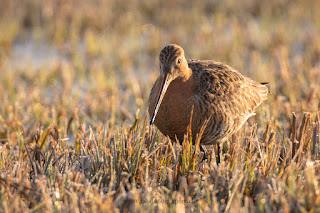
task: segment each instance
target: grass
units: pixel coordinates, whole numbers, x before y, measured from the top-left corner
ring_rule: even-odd
[[[62,212],[137,211],[169,211],[173,212],[190,211],[268,212],[281,211],[318,212],[320,208],[319,180],[320,37],[319,1],[234,1],[147,1],[115,1],[111,0],[91,1],[24,0],[19,2],[4,0],[0,5],[0,176],[0,212],[41,212],[45,211]],[[257,114],[234,136],[222,145],[223,159],[219,167],[215,163],[214,155],[210,155],[207,161],[201,162],[203,153],[187,139],[180,145],[167,139],[153,126],[149,126],[146,110],[149,91],[158,74],[158,54],[162,47],[169,43],[177,43],[183,47],[188,58],[211,59],[229,64],[253,79],[270,83],[271,93],[268,100],[259,107]],[[35,49],[20,48],[29,43]]]

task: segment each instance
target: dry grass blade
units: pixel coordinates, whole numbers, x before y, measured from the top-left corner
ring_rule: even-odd
[[[58,159],[57,157],[52,163],[52,166],[55,166],[56,163],[60,161],[60,158],[61,160],[63,156],[64,157],[67,153],[68,155],[68,151],[67,150],[59,156],[58,155]]]
[[[206,127],[211,117],[211,115],[204,123],[201,128],[199,133],[197,139],[195,146],[195,149],[193,153],[192,152],[192,157],[190,159],[188,172],[192,166],[194,170],[194,164],[196,160],[196,157],[195,157],[198,152],[200,148],[200,141]]]
[[[299,137],[298,136],[299,147],[300,147],[303,141],[306,129],[307,129],[307,125],[309,124],[310,117],[310,113],[308,112],[304,112],[302,122],[300,126]]]
[[[292,112],[292,118],[291,131],[291,135],[292,151],[292,159],[295,155],[296,151],[296,146],[297,130],[297,118],[294,112]]]
[[[319,151],[319,140],[320,142],[319,135],[319,125],[318,116],[316,119],[316,122],[313,123],[313,127],[312,144],[312,152],[311,152],[314,159],[317,159]]]
[[[154,148],[147,156],[147,158],[149,158],[160,149],[163,145],[163,143],[162,143],[158,145],[156,145],[158,146]]]
[[[197,0],[166,1],[68,0],[22,0],[18,1],[2,0],[0,8],[0,212],[142,212],[295,212],[320,212],[319,130],[320,32],[319,12],[320,1],[290,1],[286,0],[238,1],[233,0],[217,1]],[[235,135],[222,145],[223,158],[217,167],[212,147],[207,147],[208,159],[201,161],[199,138],[193,139],[189,128],[184,142],[181,146],[163,136],[155,127],[147,125],[144,116],[137,113],[146,113],[150,91],[159,73],[159,52],[162,47],[173,42],[184,47],[186,58],[210,59],[230,65],[255,81],[268,82],[272,91],[251,120]],[[219,91],[207,94],[209,98],[218,101]],[[231,99],[245,105],[249,100],[239,100],[237,93]],[[236,109],[224,102],[220,106],[241,112],[243,108]],[[221,85],[218,76],[211,76],[209,80]],[[187,96],[186,87],[178,90]],[[199,121],[195,112],[191,118]],[[170,118],[179,118],[173,112]],[[175,126],[180,126],[181,122],[177,120]]]
[[[26,146],[25,150],[27,153],[27,154],[29,161],[30,167],[31,165],[33,175],[36,176],[37,175],[36,168],[35,164],[33,160],[27,147]]]
[[[141,155],[142,147],[144,143],[145,139],[145,133],[147,122],[147,117],[145,117],[143,127],[142,133],[142,137],[137,148],[136,153],[134,159],[133,158],[134,164],[133,163],[134,167],[132,175],[133,174],[134,177],[136,173],[138,168],[139,160]]]
[[[267,140],[267,136],[269,135],[271,122],[270,119],[267,124],[266,131],[265,129],[263,140],[263,144],[266,144]]]

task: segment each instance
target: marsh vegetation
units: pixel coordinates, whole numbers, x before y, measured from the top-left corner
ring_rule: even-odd
[[[319,141],[320,75],[320,1],[305,0],[225,1],[168,1],[152,0],[148,1],[84,0],[24,0],[20,1],[2,0],[0,6],[0,201],[0,212],[35,212],[52,211],[59,212],[134,211],[195,211],[292,212],[320,211]],[[184,47],[186,58],[211,59],[228,64],[252,79],[270,84],[271,92],[267,101],[260,106],[255,117],[249,120],[240,132],[223,144],[223,159],[219,167],[215,163],[214,155],[202,162],[202,153],[186,139],[182,145],[172,142],[147,122],[147,101],[151,87],[159,73],[158,53],[168,43],[176,43]]]

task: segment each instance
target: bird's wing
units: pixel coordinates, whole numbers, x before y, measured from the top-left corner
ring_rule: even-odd
[[[253,115],[256,107],[260,105],[262,101],[267,99],[268,89],[266,86],[250,79],[244,76],[239,72],[231,67],[220,63],[221,62],[189,60],[189,66],[197,77],[199,83],[196,89],[196,92],[203,101],[207,102],[207,105],[211,105],[213,112],[218,112],[223,111],[234,117],[250,115]]]

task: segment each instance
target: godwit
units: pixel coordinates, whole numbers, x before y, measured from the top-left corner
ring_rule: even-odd
[[[182,142],[187,131],[188,125],[191,125],[192,140],[195,142],[202,126],[207,122],[200,141],[200,145],[216,145],[219,149],[219,144],[241,128],[248,118],[255,115],[255,110],[263,101],[267,99],[268,89],[265,85],[252,80],[244,76],[239,72],[230,66],[217,62],[209,60],[186,60],[183,49],[179,46],[175,44],[170,44],[162,49],[159,56],[160,64],[160,75],[153,86],[148,101],[148,109],[150,117],[150,126],[153,122],[163,134],[170,137],[173,140],[177,139]],[[217,163],[220,162],[219,152],[216,148]]]

